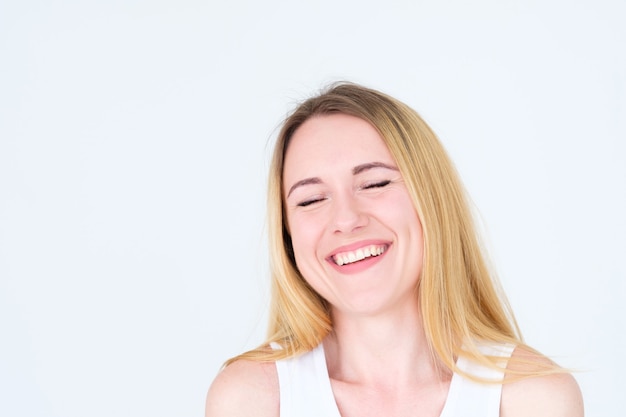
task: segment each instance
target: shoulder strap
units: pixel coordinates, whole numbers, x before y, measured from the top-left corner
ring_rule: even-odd
[[[500,413],[500,406],[502,385],[495,383],[485,384],[475,382],[455,373],[452,378],[446,403],[440,417],[498,417]],[[463,371],[478,377],[501,382],[504,376],[504,371],[488,368],[460,356],[457,361],[457,366]],[[484,355],[503,357],[503,370],[514,349],[513,345],[483,345],[479,348]]]
[[[340,417],[334,398],[327,369],[323,345],[322,343],[317,348],[297,357],[281,360],[276,362],[280,391],[280,417]]]

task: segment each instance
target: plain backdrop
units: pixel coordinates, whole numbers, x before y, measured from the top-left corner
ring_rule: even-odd
[[[480,216],[493,260],[528,343],[577,372],[589,416],[624,416],[626,379],[626,47],[626,4],[621,0],[465,1],[196,1],[192,0],[0,1],[0,416],[201,416],[206,392],[223,360],[264,341],[268,286],[264,217],[266,173],[277,126],[294,105],[335,80],[351,80],[387,92],[414,107],[432,125],[453,158]]]

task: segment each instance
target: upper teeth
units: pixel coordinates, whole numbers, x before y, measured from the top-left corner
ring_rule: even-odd
[[[360,261],[368,257],[381,255],[385,250],[385,245],[371,245],[361,248],[357,249],[356,251],[344,252],[334,255],[333,259],[337,265],[341,266],[343,265]]]

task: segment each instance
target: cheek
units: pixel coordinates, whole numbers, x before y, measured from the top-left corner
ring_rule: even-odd
[[[387,201],[381,211],[383,216],[405,225],[409,225],[413,228],[418,229],[421,234],[421,224],[416,209],[413,205],[412,201],[408,195],[401,194],[399,195],[395,195]]]
[[[290,232],[294,255],[299,266],[316,255],[316,246],[319,241],[320,235],[320,229],[316,222],[311,219],[300,217],[298,218],[290,218]]]
[[[416,210],[409,196],[408,195],[397,199],[390,205],[391,209],[387,213],[388,217],[396,226],[397,230],[404,234],[410,241],[411,251],[419,250],[420,256],[423,254],[423,229]]]
[[[292,245],[297,269],[308,284],[319,294],[326,298],[323,294],[323,283],[325,274],[324,269],[323,249],[321,249],[325,230],[322,222],[310,213],[306,213],[306,215],[299,216],[290,219]]]

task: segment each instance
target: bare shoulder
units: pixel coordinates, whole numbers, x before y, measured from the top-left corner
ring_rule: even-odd
[[[213,382],[207,393],[205,417],[233,417],[244,416],[275,417],[279,416],[279,393],[278,378],[275,364],[243,360],[239,360],[225,367],[217,376]]]
[[[582,417],[584,413],[582,394],[576,381],[570,373],[562,373],[545,376],[535,377],[505,384],[502,390],[501,417]],[[523,348],[516,348],[513,354],[513,358],[526,359],[546,364],[551,363],[549,359]],[[524,365],[515,365],[513,360],[509,365],[509,369],[516,367],[523,367]]]

